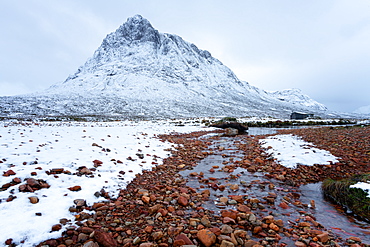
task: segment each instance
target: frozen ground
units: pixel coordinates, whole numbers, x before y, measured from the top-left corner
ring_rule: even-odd
[[[298,164],[311,166],[315,164],[326,164],[335,163],[338,159],[328,151],[315,148],[313,144],[304,141],[298,137],[293,135],[275,135],[259,141],[262,143],[262,147],[268,148],[267,153],[272,154],[277,160],[280,164],[289,168],[295,168]]]
[[[63,230],[51,233],[51,227],[59,222],[61,218],[73,219],[73,215],[69,211],[69,207],[74,206],[74,199],[85,199],[88,205],[103,199],[95,197],[94,193],[103,188],[113,196],[117,194],[118,189],[122,188],[144,169],[149,169],[168,155],[171,144],[161,142],[155,135],[173,132],[188,132],[200,130],[200,126],[177,127],[167,122],[142,122],[138,123],[130,122],[96,123],[47,123],[19,125],[0,123],[0,187],[10,182],[15,178],[19,178],[21,183],[10,187],[4,191],[0,191],[0,246],[4,246],[7,239],[12,238],[14,243],[24,242],[23,246],[29,246],[49,238],[59,237]],[[50,185],[50,189],[41,189],[34,192],[19,192],[19,186],[26,183],[26,178],[42,179]],[[92,170],[92,174],[74,175],[82,165]],[[49,175],[45,173],[54,168],[64,168],[63,173]],[[30,203],[29,196],[37,196],[40,201],[35,204]],[[81,191],[71,191],[67,188],[75,186],[81,186]],[[103,163],[94,170],[94,160],[98,160]],[[10,170],[14,171],[15,175],[1,176]],[[10,195],[17,197],[11,201],[6,202]],[[33,171],[38,175],[30,175]]]

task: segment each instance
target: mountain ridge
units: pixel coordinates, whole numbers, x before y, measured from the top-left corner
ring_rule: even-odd
[[[0,113],[9,113],[17,115],[28,114],[40,116],[51,115],[100,115],[128,117],[143,116],[151,118],[199,117],[214,116],[258,116],[289,117],[292,111],[308,112],[323,116],[334,116],[326,107],[305,95],[299,90],[286,90],[275,92],[267,92],[238,79],[235,74],[207,51],[199,49],[196,45],[184,40],[178,35],[162,33],[153,28],[149,21],[139,15],[130,18],[115,31],[109,34],[103,39],[102,43],[90,58],[63,82],[56,83],[44,91],[26,96],[0,98]],[[30,105],[29,109],[24,108],[26,104]]]

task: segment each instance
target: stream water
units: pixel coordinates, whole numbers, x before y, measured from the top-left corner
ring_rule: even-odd
[[[239,137],[222,137],[219,139],[215,139],[210,147],[214,154],[208,156],[199,162],[197,166],[192,170],[186,170],[179,173],[188,180],[188,185],[201,191],[207,189],[211,191],[210,200],[204,202],[203,207],[209,210],[214,210],[217,214],[223,208],[235,209],[234,205],[220,203],[220,198],[232,195],[242,195],[248,198],[261,198],[266,197],[272,192],[276,194],[275,203],[271,205],[263,203],[264,209],[256,212],[262,217],[267,215],[271,212],[280,212],[279,215],[274,215],[276,219],[281,219],[285,222],[293,222],[302,216],[302,211],[306,215],[311,215],[321,224],[326,228],[344,239],[353,236],[360,237],[364,243],[370,244],[370,224],[356,219],[351,216],[346,214],[324,199],[320,189],[320,183],[304,185],[299,188],[286,185],[277,180],[270,179],[259,172],[251,173],[244,169],[239,167],[231,173],[222,171],[222,167],[229,162],[233,162],[242,158],[244,154],[233,144]],[[292,205],[286,209],[278,208],[278,204],[290,193],[299,194],[302,205],[297,207]],[[224,191],[210,189],[206,184],[200,182],[196,176],[192,176],[195,172],[204,174],[204,178],[211,178],[215,183],[227,185]],[[272,134],[276,133],[276,129],[264,128],[250,128],[248,132],[251,135]],[[291,239],[284,238],[280,241],[288,244],[294,244]],[[240,189],[234,190],[227,186],[233,184],[237,184]],[[315,208],[309,206],[311,200],[315,200]],[[209,170],[216,166],[220,167],[213,172]],[[269,187],[269,184],[275,184],[274,188]],[[284,225],[284,227],[289,227],[289,225]]]

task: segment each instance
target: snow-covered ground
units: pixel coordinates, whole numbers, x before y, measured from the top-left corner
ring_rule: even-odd
[[[265,139],[261,139],[260,142],[262,147],[267,148],[267,153],[272,154],[273,157],[276,158],[277,162],[289,168],[295,168],[298,164],[310,166],[316,164],[323,164],[323,165],[337,162],[337,157],[333,156],[330,152],[316,148],[315,148],[313,144],[304,141],[298,137],[293,135],[275,135]],[[370,198],[370,181],[367,182],[360,182],[354,185],[349,186],[352,188],[359,188],[363,190],[367,193]]]
[[[99,191],[103,188],[113,196],[117,195],[118,189],[123,188],[139,173],[144,169],[148,169],[169,155],[170,143],[161,142],[155,135],[173,132],[183,133],[200,130],[200,126],[190,126],[180,127],[165,121],[159,122],[144,121],[136,122],[127,122],[91,123],[46,123],[17,125],[1,122],[0,127],[0,189],[4,184],[11,183],[14,178],[19,178],[22,183],[0,190],[0,246],[4,246],[7,239],[12,238],[14,243],[25,242],[20,246],[30,246],[44,240],[60,236],[62,231],[51,232],[51,227],[59,222],[61,218],[74,219],[73,214],[69,212],[69,208],[74,205],[74,199],[85,199],[88,205],[103,199],[95,197],[94,193]],[[25,184],[27,178],[41,179],[51,186],[47,189],[41,189],[34,192],[19,192],[19,186]],[[84,166],[89,169],[94,169],[94,159],[103,162],[92,174],[74,175],[80,167]],[[65,168],[61,174],[47,174],[52,168]],[[28,198],[35,195],[40,201],[33,205]],[[81,185],[81,191],[71,191],[67,188]],[[15,175],[1,176],[10,170],[14,171]],[[6,202],[10,195],[17,197],[11,201]],[[31,175],[34,171],[38,175]]]
[[[147,121],[135,122],[125,121],[123,122],[100,122],[72,123],[52,122],[15,124],[4,122],[0,122],[0,187],[19,178],[21,182],[6,189],[0,189],[0,246],[4,246],[7,239],[12,238],[14,243],[25,242],[19,246],[31,246],[46,239],[59,237],[64,228],[59,231],[51,232],[51,227],[64,217],[73,221],[74,215],[68,211],[74,204],[74,199],[85,199],[88,205],[105,199],[101,197],[97,198],[94,194],[103,188],[112,196],[116,196],[119,189],[124,187],[139,173],[144,169],[150,169],[153,165],[160,164],[164,158],[170,154],[168,150],[172,148],[172,144],[160,141],[155,135],[176,132],[185,133],[203,129],[199,124],[187,124],[183,126],[174,126],[180,121]],[[328,164],[336,161],[336,157],[325,151],[320,150],[292,135],[276,135],[260,141],[262,145],[267,148],[281,164],[290,167],[294,167],[298,164],[310,165],[315,164]],[[47,182],[51,188],[37,190],[33,192],[19,192],[19,185],[25,185],[28,178],[41,179]],[[59,174],[50,174],[51,169],[64,168],[63,172]],[[81,174],[81,167],[87,167],[93,174]],[[39,199],[38,203],[32,204],[28,198],[35,195]],[[74,186],[81,186],[81,190],[77,191],[67,189]],[[103,162],[100,166],[94,167],[94,159]],[[16,197],[11,201],[7,202],[10,196]],[[16,175],[9,175],[9,170],[13,171]]]
[[[313,144],[304,141],[298,137],[293,135],[275,135],[265,139],[261,139],[260,142],[264,148],[268,148],[266,152],[273,155],[273,157],[277,159],[277,162],[289,168],[295,168],[298,164],[311,166],[315,164],[328,164],[337,162],[337,158],[327,151],[316,148]]]

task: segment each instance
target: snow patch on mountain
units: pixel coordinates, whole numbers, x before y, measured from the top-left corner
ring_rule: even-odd
[[[294,104],[304,105],[313,110],[317,110],[324,111],[328,110],[326,106],[314,100],[307,95],[303,94],[301,90],[296,88],[292,88],[294,89],[288,89],[277,91],[270,92],[271,95],[279,100],[287,102]]]
[[[354,111],[354,113],[363,114],[370,115],[370,105],[366,105],[368,106],[364,106],[360,107]]]

